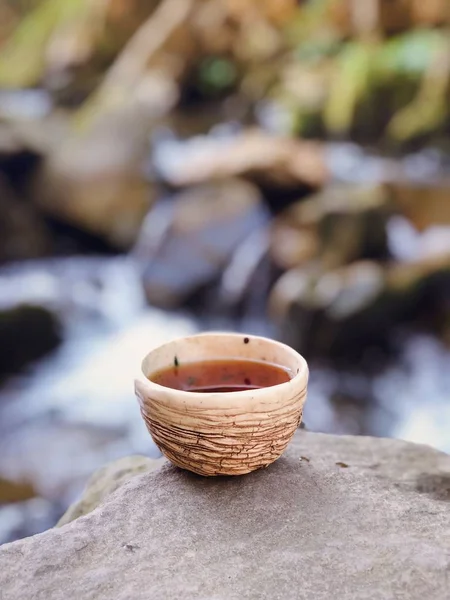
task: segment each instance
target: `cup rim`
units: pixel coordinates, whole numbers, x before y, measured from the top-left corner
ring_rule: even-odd
[[[247,396],[251,393],[252,397],[263,395],[269,390],[276,390],[286,388],[290,388],[306,377],[305,386],[307,386],[309,374],[309,368],[306,359],[299,353],[290,346],[282,342],[268,337],[238,332],[216,331],[207,331],[179,337],[173,339],[154,348],[145,355],[141,362],[141,373],[145,379],[145,384],[161,391],[174,393],[179,397],[192,400],[201,398],[204,402],[217,397],[232,399]],[[151,354],[170,344],[174,343],[181,342],[187,339],[209,337],[218,336],[239,338],[246,337],[257,340],[268,342],[281,348],[300,361],[300,366],[297,373],[288,381],[271,386],[247,390],[220,392],[195,392],[187,390],[181,390],[161,385],[149,379],[144,370],[144,364]]]

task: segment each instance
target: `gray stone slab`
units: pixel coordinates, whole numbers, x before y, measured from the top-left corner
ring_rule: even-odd
[[[33,599],[133,600],[162,599],[239,600],[246,599],[369,600],[447,600],[450,596],[450,457],[433,449],[394,440],[356,437],[339,437],[299,431],[284,456],[267,469],[242,477],[205,479],[166,465],[159,470],[136,476],[106,498],[100,507],[69,524],[0,548],[0,600]]]

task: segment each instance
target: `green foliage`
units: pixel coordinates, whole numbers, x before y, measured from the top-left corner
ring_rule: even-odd
[[[0,56],[0,86],[12,88],[32,87],[39,83],[43,74],[45,51],[47,43],[57,25],[84,13],[87,9],[90,0],[45,0],[37,5],[34,9],[25,16],[2,49]]]
[[[399,35],[384,41],[379,46],[375,59],[374,68],[376,72],[377,78],[384,79],[394,78],[400,76],[409,76],[415,78],[421,77],[427,69],[436,52],[443,48],[445,44],[448,32],[437,30],[417,29]]]
[[[447,127],[450,121],[450,34],[448,30],[419,28],[399,34],[387,39],[377,36],[370,40],[360,39],[340,40],[325,26],[321,35],[311,37],[305,34],[304,38],[298,37],[293,56],[301,69],[303,64],[306,71],[327,72],[325,102],[314,110],[310,104],[302,105],[301,99],[296,100],[287,93],[278,92],[282,103],[291,114],[296,132],[305,135],[320,135],[324,133],[342,137],[362,136],[375,141],[390,140],[398,144],[403,144],[420,136],[432,134]]]
[[[214,94],[223,92],[229,89],[237,82],[237,70],[235,65],[231,61],[224,58],[211,57],[206,59],[200,64],[199,73],[199,84],[205,94]]]
[[[330,88],[328,101],[324,111],[324,123],[329,132],[333,134],[340,134],[347,133],[350,129],[357,105],[370,91],[372,76],[371,64],[377,48],[370,43],[358,42],[348,42],[338,56]]]

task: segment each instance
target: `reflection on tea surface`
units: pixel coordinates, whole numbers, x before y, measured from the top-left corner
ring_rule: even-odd
[[[249,390],[272,386],[287,382],[291,379],[289,371],[277,365],[261,361],[236,359],[222,359],[218,360],[195,362],[188,362],[180,365],[176,359],[173,365],[149,375],[149,379],[157,384],[174,389],[195,392],[229,392]]]

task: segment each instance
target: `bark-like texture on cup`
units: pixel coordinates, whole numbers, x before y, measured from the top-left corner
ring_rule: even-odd
[[[300,424],[307,390],[308,370],[306,361],[292,349],[278,342],[259,337],[225,333],[207,333],[175,340],[149,353],[142,363],[144,377],[173,364],[228,358],[260,360],[285,367],[291,371],[292,379],[285,383],[255,390],[223,393],[199,393],[182,391],[164,387],[149,380],[136,380],[135,387],[143,418],[152,437],[164,455],[176,465],[202,475],[241,475],[267,466],[280,457]]]

